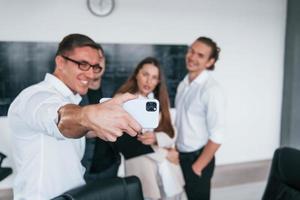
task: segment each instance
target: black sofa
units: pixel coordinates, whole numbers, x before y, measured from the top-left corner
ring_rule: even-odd
[[[141,186],[140,180],[135,176],[129,176],[131,177],[121,178],[118,177],[105,179],[99,181],[91,182],[83,186],[70,190],[59,196],[51,200],[143,200],[143,196]]]
[[[300,152],[299,150],[287,147],[283,147],[276,150],[273,157],[271,168],[266,188],[262,198],[262,200],[300,200]]]
[[[12,168],[8,167],[2,167],[3,160],[6,158],[6,155],[5,155],[0,152],[0,181],[2,181],[3,180],[11,174],[12,174]]]

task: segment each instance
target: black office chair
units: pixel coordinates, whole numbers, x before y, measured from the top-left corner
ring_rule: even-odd
[[[2,163],[3,161],[6,157],[6,155],[5,155],[0,152],[0,181],[1,181],[3,180],[11,174],[12,174],[12,168],[8,167],[2,167]]]
[[[283,147],[276,150],[273,157],[271,168],[267,184],[262,200],[300,200],[300,152],[299,150],[287,147]]]
[[[91,182],[83,186],[70,190],[59,196],[51,200],[143,200],[143,196],[141,186],[140,180],[135,176],[131,176],[123,178],[118,177],[105,179],[99,181]]]

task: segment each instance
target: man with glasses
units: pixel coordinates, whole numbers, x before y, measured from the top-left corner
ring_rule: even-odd
[[[40,199],[38,200],[50,199],[72,188],[85,184],[83,177],[84,169],[80,162],[84,153],[85,141],[85,135],[89,132],[98,137],[108,141],[114,141],[125,132],[133,136],[135,136],[141,129],[140,125],[122,108],[122,103],[130,99],[137,98],[133,95],[127,94],[112,99],[102,104],[92,105],[81,107],[77,104],[82,100],[80,95],[84,95],[88,92],[89,83],[95,79],[101,72],[104,64],[104,56],[100,46],[87,36],[79,34],[72,34],[67,36],[60,42],[55,59],[56,66],[53,74],[46,74],[45,79],[41,82],[25,89],[18,95],[9,108],[8,116],[9,122],[12,132],[14,144],[13,146],[14,158],[17,170],[14,186],[14,199]]]

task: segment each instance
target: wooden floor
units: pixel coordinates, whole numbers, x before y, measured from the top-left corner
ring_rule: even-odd
[[[226,199],[235,200],[257,200],[261,199],[264,189],[265,188],[271,162],[268,160],[253,162],[245,163],[220,166],[216,167],[214,175],[212,182],[211,200],[222,200]],[[5,190],[0,190],[0,200],[12,200],[12,189],[7,189]]]

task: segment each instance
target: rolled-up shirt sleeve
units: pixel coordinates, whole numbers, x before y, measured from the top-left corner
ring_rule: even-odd
[[[225,97],[223,91],[216,87],[214,87],[209,90],[206,95],[207,103],[206,113],[207,111],[206,119],[209,135],[209,139],[214,142],[219,144],[223,143],[225,134],[225,118],[226,102]]]
[[[157,144],[159,147],[170,148],[174,146],[175,138],[176,137],[171,138],[167,133],[160,131],[162,132],[156,132],[156,136]]]
[[[166,158],[168,154],[168,151],[166,149],[158,147],[159,146],[153,145],[152,146],[152,147],[154,151],[153,153],[146,154],[147,157],[155,161],[161,163],[159,162],[163,162]]]

